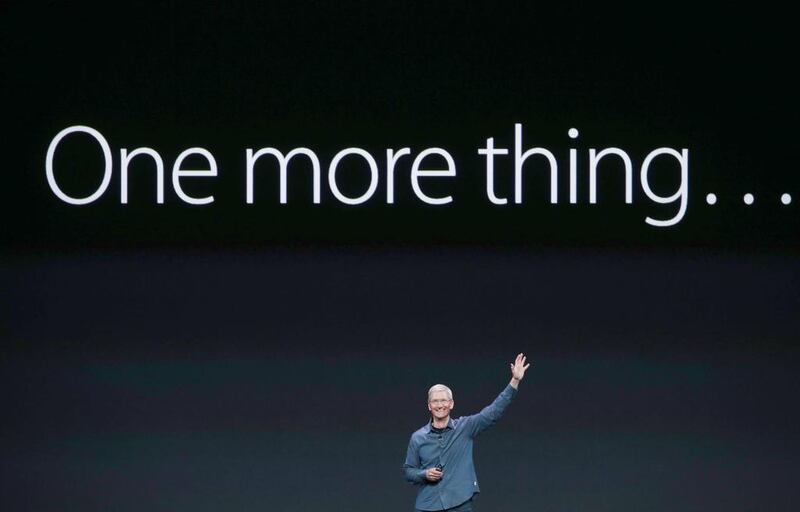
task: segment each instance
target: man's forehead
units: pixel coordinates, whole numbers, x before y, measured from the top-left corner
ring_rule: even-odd
[[[445,391],[435,391],[431,394],[430,399],[444,398],[447,399],[449,394]]]

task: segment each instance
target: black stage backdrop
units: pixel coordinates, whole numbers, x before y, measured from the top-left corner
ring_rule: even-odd
[[[382,510],[413,510],[414,488],[404,482],[401,470],[409,434],[426,421],[426,388],[441,381],[455,389],[456,415],[477,412],[508,382],[508,363],[521,350],[534,362],[509,412],[475,445],[481,510],[721,510],[797,510],[800,454],[797,341],[800,325],[797,121],[794,21],[766,4],[740,11],[727,4],[486,5],[256,2],[128,2],[105,5],[37,1],[4,3],[0,10],[0,99],[2,110],[0,298],[0,507],[4,510]],[[48,183],[45,158],[56,133],[75,124],[90,126],[106,139],[112,156],[110,185],[96,201],[78,206],[61,201]],[[66,137],[54,157],[55,178],[64,194],[80,199],[98,188],[103,176],[103,153],[86,133]],[[327,184],[328,165],[340,149],[362,147],[378,162],[378,189],[363,205],[344,205]],[[313,204],[311,165],[300,157],[289,165],[287,204],[280,204],[276,163],[267,156],[257,165],[254,204],[246,202],[246,149],[310,147],[323,168],[320,203]],[[552,205],[543,159],[527,163],[523,202],[513,202],[514,123],[523,125],[523,148],[548,147],[558,160],[558,202]],[[184,178],[183,191],[191,197],[215,196],[211,205],[187,205],[172,185],[172,166],[182,151],[196,146],[209,150],[219,167],[216,178]],[[452,153],[457,176],[419,180],[426,194],[454,200],[438,207],[420,201],[409,178],[412,159],[428,146]],[[626,204],[621,159],[600,165],[596,204],[589,203],[588,149],[622,148],[633,162],[632,204]],[[164,161],[164,204],[158,204],[153,159],[132,160],[127,204],[121,204],[121,149],[152,148]],[[350,155],[338,167],[338,188],[347,197],[359,197],[371,184],[365,161]],[[509,203],[495,206],[487,199],[485,161],[477,152],[490,136],[511,155],[497,158],[496,189]],[[639,172],[648,154],[661,147],[689,150],[688,176],[682,180],[674,160],[656,160],[646,185]],[[395,203],[386,204],[386,148],[411,152],[396,164]],[[672,227],[651,226],[644,219],[674,219],[681,201],[653,201],[674,194],[685,184],[686,211]],[[577,149],[576,204],[569,202],[569,149]],[[208,165],[195,154],[183,168]],[[425,168],[445,165],[432,157]]]

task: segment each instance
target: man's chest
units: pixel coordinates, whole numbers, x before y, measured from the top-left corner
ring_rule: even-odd
[[[431,432],[425,435],[420,441],[418,454],[423,467],[434,465],[453,452],[457,452],[461,450],[465,440],[459,431],[452,429],[447,429],[441,433]]]

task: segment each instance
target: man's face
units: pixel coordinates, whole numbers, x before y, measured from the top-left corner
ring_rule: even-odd
[[[450,415],[450,411],[453,409],[454,403],[452,400],[448,399],[446,391],[438,391],[431,394],[428,403],[428,407],[432,415],[436,419],[445,419]]]

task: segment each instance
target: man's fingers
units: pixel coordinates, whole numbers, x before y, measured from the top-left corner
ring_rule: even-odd
[[[435,469],[429,469],[428,472],[427,476],[430,481],[437,481],[441,479],[442,477],[442,472]]]
[[[528,364],[523,367],[523,370],[527,370],[529,368],[530,364],[529,362]]]

